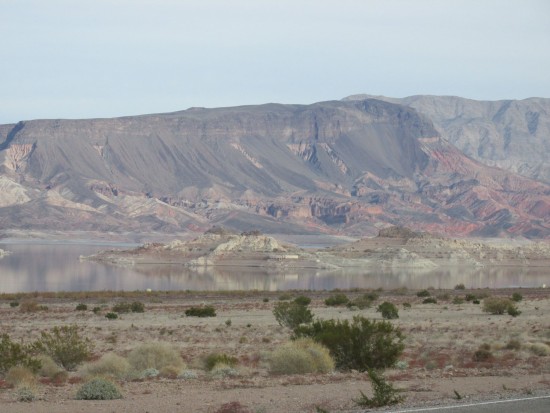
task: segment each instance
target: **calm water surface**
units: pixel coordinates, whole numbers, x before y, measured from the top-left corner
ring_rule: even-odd
[[[12,253],[0,260],[0,292],[71,291],[120,290],[144,290],[150,288],[154,290],[286,290],[294,289],[321,290],[360,288],[378,288],[391,289],[405,287],[412,289],[433,288],[452,288],[461,282],[468,288],[538,287],[544,284],[550,285],[550,268],[510,268],[472,269],[446,268],[433,271],[398,270],[384,273],[355,270],[329,271],[303,270],[288,270],[284,272],[268,271],[257,268],[216,268],[205,270],[191,270],[178,265],[151,265],[123,268],[88,262],[79,262],[79,255],[90,255],[102,249],[111,249],[113,246],[72,244],[0,243],[0,248]]]

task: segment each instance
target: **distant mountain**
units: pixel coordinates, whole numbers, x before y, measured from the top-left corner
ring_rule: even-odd
[[[345,99],[350,100],[374,98],[411,107],[429,118],[444,138],[455,145],[467,155],[488,165],[495,166],[532,178],[550,183],[550,99],[532,98],[521,100],[478,101],[452,96],[412,96],[400,99],[379,96],[355,95]]]
[[[46,230],[90,230],[124,232],[165,232],[202,231],[215,224],[242,230],[257,229],[271,233],[323,233],[357,235],[377,234],[378,228],[388,225],[403,225],[414,229],[460,235],[550,237],[550,186],[509,172],[485,166],[466,156],[441,137],[429,119],[412,108],[375,99],[323,102],[310,105],[267,105],[212,109],[194,108],[180,112],[109,119],[26,121],[0,127],[0,229]]]

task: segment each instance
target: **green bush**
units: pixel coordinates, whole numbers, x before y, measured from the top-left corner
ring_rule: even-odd
[[[292,299],[292,295],[288,293],[283,293],[278,297],[279,301],[287,301]]]
[[[472,301],[477,299],[476,295],[469,293],[465,295],[465,300],[468,301]]]
[[[144,304],[143,303],[138,301],[135,301],[131,303],[130,308],[132,312],[137,313],[143,313],[145,310]]]
[[[135,301],[131,303],[127,302],[123,302],[115,304],[112,308],[112,311],[120,314],[125,313],[133,312],[138,313],[143,313],[145,309],[143,302]]]
[[[519,302],[522,301],[523,297],[522,294],[518,293],[519,292],[514,292],[512,295],[511,299],[515,302]]]
[[[349,302],[349,298],[344,294],[340,293],[327,298],[324,303],[328,306],[338,306],[345,305]]]
[[[405,302],[404,301],[403,306],[405,309],[409,309],[413,307],[412,306],[411,303],[407,302]]]
[[[138,372],[151,368],[161,370],[167,366],[172,366],[179,369],[181,371],[185,366],[180,354],[171,344],[163,342],[151,342],[142,344],[130,352],[128,356],[128,361],[132,369]]]
[[[395,319],[399,318],[398,311],[397,307],[393,304],[388,302],[384,302],[378,306],[376,311],[381,313],[382,317],[385,319]]]
[[[372,384],[374,394],[373,398],[368,398],[362,391],[360,398],[353,401],[359,406],[364,408],[366,407],[371,408],[392,405],[399,403],[403,400],[403,397],[398,395],[398,390],[393,387],[390,383],[387,383],[383,376],[374,370],[369,370],[368,374]]]
[[[507,311],[511,316],[519,315],[519,312],[513,301],[508,298],[502,297],[488,297],[483,300],[483,311],[495,315],[499,315],[503,314]]]
[[[185,312],[186,316],[191,317],[214,317],[216,316],[216,312],[213,306],[205,306],[203,307],[192,307],[186,310]]]
[[[465,290],[465,285],[462,283],[455,285],[454,289],[457,290]]]
[[[302,295],[297,297],[293,300],[296,304],[307,306],[311,303],[311,298]]]
[[[32,349],[28,346],[11,341],[9,335],[4,333],[0,335],[0,375],[6,373],[11,368],[15,366],[24,366],[35,372],[39,370],[41,366],[41,362],[32,356]]]
[[[277,303],[276,304],[273,310],[273,314],[279,325],[294,329],[300,325],[310,323],[313,319],[313,315],[308,307],[295,302],[282,301]]]
[[[427,290],[425,289],[420,291],[415,294],[419,297],[430,297],[431,295],[431,293]]]
[[[104,316],[108,319],[111,320],[118,319],[118,314],[113,312],[109,312]]]
[[[93,376],[111,377],[115,379],[122,379],[126,377],[130,369],[130,363],[125,358],[112,353],[106,353],[99,360],[83,365],[79,372],[81,377],[95,377]]]
[[[404,348],[403,342],[404,338],[400,329],[396,328],[390,323],[386,321],[372,321],[360,316],[355,316],[352,321],[346,320],[316,320],[310,325],[298,327],[294,333],[294,338],[310,337],[328,348],[339,370],[354,370],[365,371],[372,368],[385,368],[394,365]]]
[[[230,356],[224,353],[210,353],[204,360],[204,364],[206,371],[210,371],[217,365],[222,365],[220,364],[226,365],[230,367],[235,367],[239,361],[236,357]]]
[[[269,361],[270,367],[270,372],[274,374],[295,374],[318,373],[327,373],[333,371],[335,365],[328,348],[308,338],[303,338],[284,344],[275,350],[272,354]]]
[[[84,361],[90,356],[93,346],[90,340],[82,338],[79,334],[77,325],[55,327],[49,332],[42,332],[40,339],[33,344],[33,348],[40,353],[48,355],[57,363],[68,370],[72,370]]]
[[[121,399],[122,395],[116,386],[111,382],[102,378],[97,378],[88,382],[81,386],[76,395],[76,400],[106,400]]]
[[[422,302],[424,304],[435,304],[437,303],[437,299],[434,297],[427,297],[429,298],[425,298]]]
[[[17,307],[19,306],[19,302],[17,301],[13,301],[9,303],[10,307],[13,308]]]
[[[82,303],[79,303],[76,307],[75,309],[78,311],[86,311],[87,309],[87,305]]]

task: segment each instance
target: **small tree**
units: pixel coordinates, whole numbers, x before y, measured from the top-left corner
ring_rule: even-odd
[[[377,309],[378,312],[381,312],[382,317],[385,319],[395,319],[399,318],[398,311],[397,307],[393,304],[388,302],[384,302],[378,306]]]
[[[273,313],[279,325],[287,327],[294,330],[295,329],[302,324],[310,323],[313,319],[313,315],[309,308],[306,306],[294,301],[290,302],[283,301],[276,304],[273,310]]]
[[[69,326],[55,327],[49,332],[42,332],[40,339],[36,341],[33,345],[34,350],[50,356],[54,361],[68,370],[72,370],[84,361],[90,357],[93,346],[90,340],[80,337],[77,324]]]

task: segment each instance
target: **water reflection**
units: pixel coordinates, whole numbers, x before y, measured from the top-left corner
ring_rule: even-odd
[[[147,265],[130,268],[122,268],[87,262],[80,262],[78,256],[92,254],[106,246],[72,245],[2,244],[1,248],[11,251],[11,255],[0,259],[0,292],[67,291],[104,290],[143,290],[149,288],[156,290],[276,290],[300,289],[307,290],[323,290],[361,288],[377,288],[392,289],[404,287],[414,289],[433,288],[452,288],[457,284],[462,283],[469,288],[539,287],[543,284],[550,285],[550,270],[546,268],[511,267],[505,268],[440,268],[434,271],[400,270],[389,272],[369,272],[356,269],[333,271],[301,270],[289,270],[282,272],[258,268],[226,267],[203,269],[188,269],[180,265]]]

